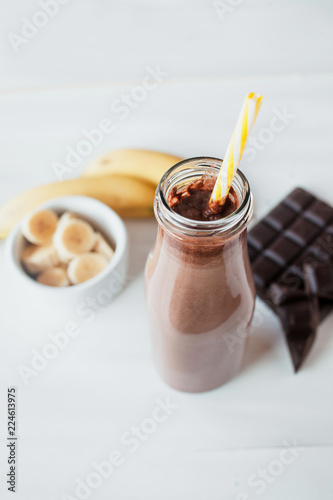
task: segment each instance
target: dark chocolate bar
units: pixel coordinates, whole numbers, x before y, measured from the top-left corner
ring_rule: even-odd
[[[331,281],[333,273],[333,208],[302,188],[296,188],[248,233],[248,248],[258,295],[278,314],[283,325],[295,368],[297,371],[314,341],[317,309],[318,306],[318,319],[322,320],[333,310],[333,285]],[[316,306],[312,296],[316,296]],[[300,323],[297,318],[305,318]]]

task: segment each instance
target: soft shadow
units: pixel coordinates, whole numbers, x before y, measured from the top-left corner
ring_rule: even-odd
[[[250,368],[253,365],[257,363],[270,352],[274,349],[278,342],[278,338],[275,340],[271,338],[267,339],[262,336],[254,336],[254,335],[249,338],[244,357],[241,372],[243,372]]]
[[[154,245],[157,233],[157,221],[152,217],[151,219],[128,219],[124,221],[129,235],[129,276],[134,279],[143,272],[148,254]]]
[[[263,358],[268,356],[277,346],[281,341],[281,332],[282,334],[281,326],[277,318],[271,310],[260,301],[258,300],[255,314],[259,314],[263,319],[260,325],[253,327],[253,329],[249,336],[245,351],[245,353],[241,372],[245,371],[258,362]]]

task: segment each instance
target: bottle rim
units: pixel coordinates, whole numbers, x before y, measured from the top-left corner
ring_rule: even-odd
[[[173,187],[180,184],[185,185],[184,181],[192,182],[196,177],[200,177],[207,171],[219,172],[223,160],[215,157],[201,156],[183,160],[171,167],[162,177],[156,190],[154,207],[155,215],[158,221],[168,228],[171,233],[177,232],[181,235],[202,236],[224,235],[227,237],[237,234],[246,228],[253,214],[253,198],[248,180],[244,174],[239,170],[236,173],[232,185],[235,190],[240,201],[239,207],[231,214],[223,218],[211,221],[200,221],[189,219],[176,213],[170,206],[167,200],[170,192]]]

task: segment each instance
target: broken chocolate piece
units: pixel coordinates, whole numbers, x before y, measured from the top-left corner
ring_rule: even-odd
[[[295,370],[297,372],[308,353],[315,339],[317,326],[319,322],[319,318],[318,301],[316,296],[309,293],[305,290],[298,289],[294,290],[284,285],[273,283],[270,287],[268,292],[271,299],[275,306],[275,310],[279,317],[283,327]]]
[[[295,291],[294,296],[287,299],[281,304],[275,307],[283,327],[295,370],[297,372],[310,350],[316,336],[316,330],[319,323],[319,314],[317,297],[309,295],[303,292],[303,296],[296,297]]]

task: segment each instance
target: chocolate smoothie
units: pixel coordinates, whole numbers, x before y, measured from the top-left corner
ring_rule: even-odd
[[[192,182],[188,185],[179,190],[175,187],[170,191],[168,202],[172,210],[186,218],[199,221],[211,221],[220,219],[226,217],[234,212],[238,208],[239,204],[235,190],[231,187],[227,198],[223,205],[218,202],[209,203],[216,180],[216,175],[207,172],[200,178]]]
[[[156,244],[148,259],[146,267],[146,293],[153,338],[153,346],[158,369],[166,382],[174,388],[188,392],[200,392],[218,387],[234,376],[239,370],[245,346],[248,326],[252,318],[255,292],[247,251],[246,228],[249,217],[238,217],[238,228],[234,227],[230,217],[242,203],[242,191],[232,188],[223,207],[209,207],[209,200],[216,180],[216,172],[207,164],[206,172],[187,184],[173,187],[165,195],[169,208],[168,213],[157,195],[155,210],[159,226]],[[189,220],[196,227],[189,229],[173,221],[174,213]],[[229,231],[225,230],[225,217],[229,217]],[[249,212],[250,208],[245,206],[244,213]],[[210,229],[213,221],[214,230]]]

